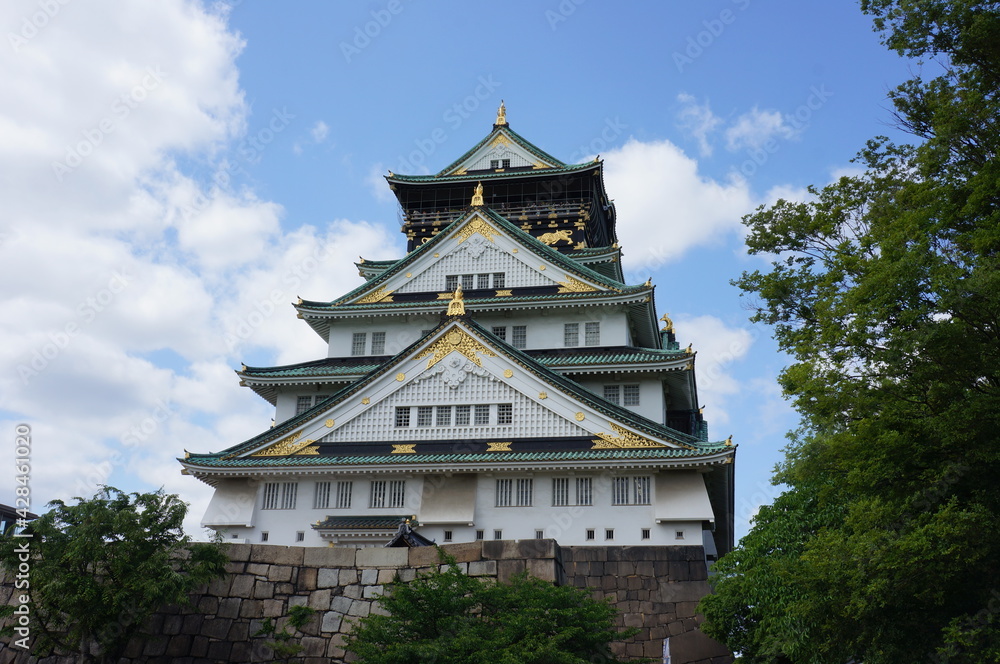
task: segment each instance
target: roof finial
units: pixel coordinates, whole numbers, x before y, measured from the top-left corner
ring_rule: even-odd
[[[503,100],[501,100],[501,103],[498,109],[495,124],[497,126],[505,126],[507,125],[505,104]]]
[[[483,187],[480,181],[475,188],[471,203],[472,206],[484,206]]]
[[[659,320],[665,323],[665,325],[662,331],[674,332],[674,328],[673,323],[671,319],[667,313],[664,314]]]
[[[457,286],[452,299],[449,304],[447,315],[450,316],[457,316],[464,315],[465,311],[462,287],[460,283]]]

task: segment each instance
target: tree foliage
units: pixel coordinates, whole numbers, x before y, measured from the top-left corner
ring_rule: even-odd
[[[903,55],[927,59],[921,66],[936,75],[911,79],[890,94],[901,126],[921,139],[916,146],[895,145],[886,139],[873,139],[857,158],[865,173],[811,191],[809,202],[779,202],[745,217],[750,253],[776,256],[769,271],[746,272],[736,284],[759,302],[752,319],[772,325],[779,344],[795,361],[780,376],[781,385],[803,418],[775,479],[791,489],[759,514],[749,535],[715,567],[716,595],[703,600],[707,632],[743,653],[745,662],[883,663],[909,661],[996,662],[1000,640],[1000,501],[994,479],[1000,469],[1000,154],[1000,5],[963,0],[862,0],[862,9],[872,15],[886,45]]]
[[[0,538],[0,563],[8,570],[16,570],[20,560],[14,550],[28,542],[30,553],[29,589],[32,635],[39,637],[32,649],[37,655],[52,650],[66,654],[76,654],[81,662],[117,662],[131,638],[138,636],[153,612],[167,604],[185,603],[194,588],[222,575],[228,559],[219,543],[191,543],[181,528],[187,507],[177,496],[162,492],[126,494],[112,487],[105,487],[91,499],[78,498],[74,506],[57,499],[49,504],[51,510],[30,524],[31,538]]]
[[[361,619],[348,639],[347,648],[358,656],[360,664],[413,664],[419,662],[433,662],[437,664],[582,664],[596,661],[616,662],[608,646],[612,640],[631,636],[635,631],[619,633],[614,626],[615,608],[608,603],[592,599],[586,591],[572,587],[561,587],[523,574],[513,577],[509,584],[497,583],[491,579],[467,576],[450,560],[443,571],[437,570],[408,583],[397,581],[388,586],[379,602],[388,615],[373,614]]]

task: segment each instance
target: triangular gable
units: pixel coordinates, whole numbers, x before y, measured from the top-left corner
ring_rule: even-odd
[[[564,163],[541,150],[526,140],[507,126],[503,125],[495,128],[488,136],[454,162],[438,173],[438,177],[463,175],[467,172],[492,168],[491,161],[496,160],[502,165],[504,159],[509,160],[509,168],[521,168],[548,169],[566,167]]]
[[[440,292],[442,297],[446,290],[446,276],[451,275],[494,273],[501,272],[508,275],[501,290],[538,286],[559,286],[559,292],[620,292],[625,286],[572,260],[526,233],[488,208],[471,208],[422,246],[410,253],[382,274],[337,300],[335,304],[365,304],[391,301],[394,293]]]
[[[421,440],[517,439],[523,437],[590,437],[593,449],[652,448],[695,449],[696,440],[607,402],[569,380],[564,379],[493,336],[463,316],[445,320],[434,331],[369,376],[299,416],[282,424],[276,436],[260,436],[230,450],[227,457],[281,457],[318,454],[320,444],[361,444],[369,442],[391,442],[403,453]],[[513,404],[513,420],[509,425],[494,421],[486,425],[397,427],[394,416],[397,406],[453,406],[477,404]]]

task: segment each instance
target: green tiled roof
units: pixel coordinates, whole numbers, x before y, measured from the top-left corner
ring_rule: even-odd
[[[369,362],[353,364],[332,364],[325,360],[296,364],[271,367],[247,367],[239,372],[244,375],[254,377],[304,377],[365,374],[375,370],[390,358],[384,357],[379,361],[375,361],[373,357]]]
[[[600,166],[600,162],[590,162],[585,164],[567,165],[555,168],[550,168],[515,170],[508,170],[500,172],[475,172],[458,175],[404,175],[394,174],[388,177],[389,180],[402,183],[412,182],[416,183],[450,181],[474,181],[554,174],[564,174],[582,171]]]
[[[720,453],[733,448],[722,444],[703,444],[695,449],[659,448],[579,450],[571,451],[462,453],[458,454],[402,454],[332,457],[313,455],[280,457],[280,466],[304,466],[327,465],[352,466],[370,465],[468,463],[574,461],[665,459],[696,458]],[[253,457],[225,459],[212,455],[191,455],[185,462],[194,465],[210,467],[239,468],[267,467],[276,465],[277,458]]]
[[[403,515],[401,516],[330,516],[313,526],[314,529],[353,529],[368,530],[377,529],[394,530],[407,519],[413,515]]]
[[[566,353],[544,355],[532,353],[527,353],[546,367],[558,367],[582,365],[617,364],[656,363],[679,359],[688,356],[682,351],[665,351],[654,349],[624,347],[620,349],[609,349],[599,352],[566,354]]]
[[[564,162],[541,150],[516,132],[507,125],[495,126],[493,130],[478,143],[443,169],[435,176],[429,177],[441,178],[445,177],[478,150],[499,134],[504,133],[512,139],[521,147],[543,160],[560,167],[567,166]]]
[[[336,311],[391,309],[403,306],[410,308],[431,307],[439,308],[443,305],[447,306],[448,300],[434,299],[423,301],[401,303],[391,302],[380,302],[360,304],[341,304],[318,302],[304,300],[297,306],[301,312],[310,313],[304,310]],[[509,302],[539,302],[557,300],[583,300],[604,299],[608,297],[608,293],[600,291],[574,293],[555,293],[535,295],[513,295],[509,296],[480,298],[465,297],[464,302],[467,306],[479,304],[495,304]],[[645,286],[623,286],[620,295],[640,294],[647,290]]]

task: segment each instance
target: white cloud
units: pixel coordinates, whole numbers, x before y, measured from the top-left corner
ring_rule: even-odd
[[[329,127],[324,121],[317,121],[314,126],[310,129],[310,133],[315,143],[319,144],[326,140],[329,133]]]
[[[619,240],[624,249],[624,266],[628,269],[655,267],[679,258],[692,247],[716,243],[739,229],[741,216],[753,208],[754,202],[746,182],[737,178],[727,182],[719,182],[699,174],[697,161],[685,154],[679,147],[668,141],[644,143],[631,138],[626,144],[605,154],[605,177],[607,190],[614,193],[618,218],[628,222],[618,224]]]
[[[677,98],[682,105],[678,113],[679,127],[691,135],[698,143],[700,156],[711,156],[713,147],[709,141],[709,137],[723,121],[712,112],[707,101],[700,106],[692,95],[685,93],[680,93]]]
[[[377,162],[371,166],[365,180],[365,182],[373,196],[377,201],[384,202],[394,201],[394,197],[386,182],[385,177],[387,170],[382,162]]]
[[[782,114],[777,111],[761,110],[755,106],[751,111],[740,115],[735,122],[725,130],[728,151],[736,151],[742,149],[758,149],[772,139],[791,139],[798,135],[800,131],[788,124]]]

